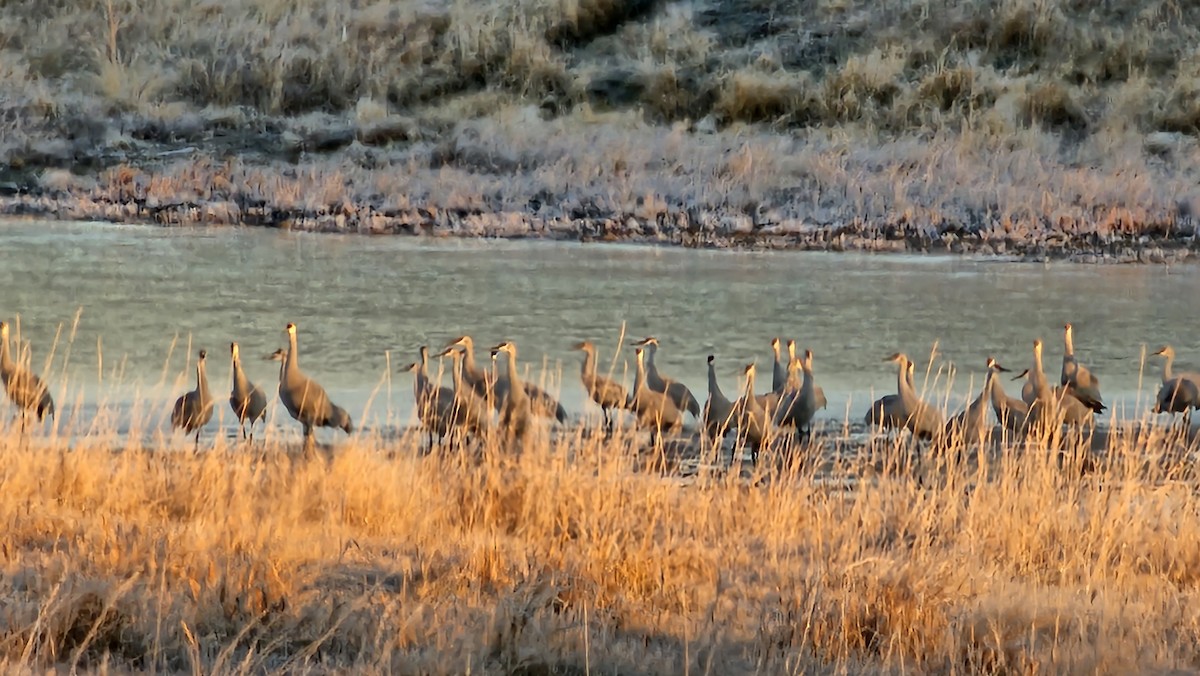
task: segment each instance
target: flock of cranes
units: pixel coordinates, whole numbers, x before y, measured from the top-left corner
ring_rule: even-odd
[[[703,406],[685,384],[662,375],[654,364],[659,342],[654,336],[633,343],[637,371],[631,388],[598,371],[596,345],[584,340],[573,347],[583,353],[580,375],[586,393],[603,411],[605,434],[611,437],[618,409],[632,413],[639,428],[648,429],[656,445],[664,433],[680,431],[688,415],[698,422],[703,439],[719,446],[732,431],[739,445],[748,446],[754,458],[784,430],[810,434],[815,413],[828,405],[823,391],[815,382],[812,350],[797,354],[796,341],[786,340],[787,358],[780,337],[770,341],[774,356],[770,391],[757,393],[755,363],[746,364],[737,399],[726,397],[717,380],[713,355],[708,356],[708,396]],[[916,438],[944,445],[967,445],[985,440],[993,430],[989,409],[1003,429],[1016,435],[1094,426],[1094,414],[1105,410],[1098,379],[1075,358],[1072,325],[1064,326],[1064,352],[1059,385],[1051,386],[1043,369],[1043,341],[1034,340],[1032,365],[1012,380],[1025,379],[1020,398],[1009,397],[997,375],[1009,371],[988,356],[982,391],[961,411],[947,420],[942,410],[922,399],[914,385],[915,363],[901,352],[886,358],[897,365],[897,391],[873,402],[863,419],[870,426],[887,431],[908,431]],[[428,375],[429,348],[421,346],[418,360],[403,369],[413,373],[417,414],[432,447],[434,440],[484,438],[497,434],[507,443],[524,441],[540,417],[566,424],[567,412],[553,396],[519,376],[516,345],[509,340],[490,347],[491,369],[479,368],[472,338],[466,335],[450,340],[435,357],[451,359],[452,388],[435,384]],[[296,324],[287,323],[288,345],[265,358],[280,361],[278,396],[291,417],[301,423],[306,445],[313,442],[315,427],[330,427],[353,433],[351,415],[331,401],[324,388],[300,369]],[[43,380],[11,359],[8,323],[0,321],[0,373],[8,398],[18,407],[23,421],[31,413],[40,421],[54,414],[54,401]],[[1190,411],[1200,407],[1200,374],[1173,372],[1174,350],[1166,345],[1153,354],[1164,359],[1161,385],[1152,410],[1156,413],[1182,413],[1190,423]],[[176,399],[171,415],[172,427],[194,436],[198,448],[201,430],[212,420],[215,406],[206,371],[207,351],[199,350],[195,388]],[[265,421],[268,399],[263,389],[250,381],[242,368],[238,343],[231,343],[232,382],[229,403],[239,422],[243,439],[252,440],[255,423]]]

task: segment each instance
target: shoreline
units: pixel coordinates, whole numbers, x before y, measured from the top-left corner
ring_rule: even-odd
[[[620,212],[580,218],[563,213],[546,215],[518,211],[496,212],[428,207],[398,210],[367,203],[344,203],[336,209],[301,209],[248,198],[236,192],[223,199],[165,201],[119,191],[58,192],[28,187],[0,192],[0,216],[79,222],[87,221],[172,227],[213,226],[262,227],[312,233],[555,241],[663,246],[698,249],[802,251],[971,256],[1021,262],[1063,261],[1084,264],[1136,264],[1165,265],[1195,262],[1200,254],[1200,232],[1112,235],[1053,233],[1043,236],[990,236],[979,233],[980,227],[959,226],[928,233],[930,226],[861,222],[817,226],[794,219],[755,223],[751,216],[696,210],[668,210],[654,219]]]
[[[550,126],[544,148],[536,151],[504,129],[489,138],[490,147],[477,148],[479,135],[466,126],[438,146],[370,147],[356,139],[336,149],[292,154],[264,145],[256,152],[223,150],[215,140],[181,147],[179,143],[142,142],[116,155],[91,147],[73,163],[30,164],[0,172],[0,216],[171,226],[230,225],[351,234],[605,242],[704,249],[765,250],[961,255],[1029,262],[1064,261],[1087,264],[1175,264],[1195,261],[1200,251],[1200,231],[1190,199],[1173,199],[1189,176],[1161,167],[1122,190],[1123,173],[1111,167],[1079,168],[1056,162],[1029,169],[1030,149],[985,156],[963,150],[960,137],[946,137],[917,153],[898,156],[904,139],[858,145],[810,139],[799,141],[768,133],[748,139],[738,150],[725,135],[679,137],[687,157],[666,167],[658,157],[674,150],[664,131],[640,125],[631,136],[650,150],[635,158],[629,150],[602,150],[616,159],[581,156],[577,124]],[[988,162],[1026,167],[1017,176],[1010,171],[999,186]],[[605,122],[591,142],[611,143],[612,124]],[[1149,202],[1138,200],[1150,185],[1159,185]],[[454,157],[442,157],[445,145],[455,145]],[[571,166],[560,176],[552,171],[562,162]],[[1089,195],[1079,184],[1104,188]]]

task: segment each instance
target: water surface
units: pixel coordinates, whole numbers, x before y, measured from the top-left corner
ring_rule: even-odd
[[[195,349],[208,349],[212,389],[228,432],[229,342],[239,341],[250,377],[273,394],[278,370],[260,357],[285,344],[284,325],[298,323],[303,367],[367,428],[402,426],[412,420],[412,378],[392,371],[414,359],[419,345],[439,346],[460,333],[472,334],[481,348],[507,338],[517,342],[522,366],[547,374],[572,415],[597,415],[581,389],[573,343],[586,338],[600,345],[602,363],[608,366],[623,326],[631,339],[653,334],[660,337],[659,370],[688,384],[702,402],[706,391],[705,356],[715,353],[722,388],[735,397],[741,367],[753,360],[760,365],[759,391],[770,387],[770,336],[793,337],[814,351],[817,377],[831,403],[824,417],[859,419],[873,398],[895,390],[895,370],[882,359],[899,350],[917,359],[922,373],[935,342],[938,350],[932,371],[956,369],[950,398],[956,407],[982,382],[983,362],[989,354],[1018,371],[1029,365],[1033,338],[1047,340],[1046,370],[1056,380],[1061,358],[1063,322],[1074,322],[1079,359],[1101,377],[1104,396],[1127,415],[1138,415],[1157,382],[1158,362],[1151,361],[1137,406],[1142,349],[1172,342],[1184,363],[1200,359],[1200,339],[1193,319],[1200,314],[1200,269],[1193,267],[1094,266],[1005,262],[946,257],[822,253],[702,251],[639,246],[310,234],[254,228],[174,228],[0,220],[0,317],[19,321],[23,339],[32,341],[34,368],[46,374],[65,414],[59,424],[85,430],[98,403],[119,413],[137,403],[139,421],[162,431],[173,398],[191,387]],[[632,350],[625,349],[616,372],[632,366]],[[1004,383],[1014,395],[1020,383]]]

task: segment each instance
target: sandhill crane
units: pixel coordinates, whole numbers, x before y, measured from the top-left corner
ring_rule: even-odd
[[[196,388],[179,397],[174,403],[170,421],[173,429],[183,429],[187,435],[195,432],[195,447],[198,451],[200,431],[211,419],[213,415],[214,405],[208,386],[205,364],[207,354],[205,350],[199,350],[196,368]]]
[[[1008,371],[999,365],[992,356],[986,358],[986,373],[983,385],[979,394],[965,409],[954,416],[947,422],[944,437],[955,442],[961,442],[968,446],[976,442],[982,445],[986,440],[992,429],[988,416],[988,410],[994,399],[994,390],[996,383],[996,373]]]
[[[870,427],[880,427],[885,430],[898,429],[904,429],[907,417],[899,392],[900,388],[898,381],[897,393],[886,395],[874,401],[864,418],[864,422]],[[915,369],[915,364],[910,361],[905,368],[900,371],[900,377],[906,380],[911,388],[914,381]]]
[[[428,347],[423,345],[419,349],[419,359],[402,369],[414,373],[414,397],[418,419],[426,431],[428,447],[432,452],[435,437],[439,446],[447,438],[455,428],[455,394],[450,388],[435,386],[429,379],[427,370],[428,354]]]
[[[991,386],[991,404],[994,412],[1002,427],[1010,433],[1014,433],[1025,429],[1029,412],[1029,405],[1022,400],[1011,397],[1006,394],[999,378],[994,376]],[[1009,370],[998,365],[992,360],[993,370],[997,372],[1008,372]]]
[[[655,336],[649,336],[633,344],[642,347],[646,350],[645,360],[646,386],[652,391],[666,394],[680,411],[686,411],[698,419],[701,414],[701,408],[699,403],[689,389],[683,383],[661,376],[655,364],[655,356],[660,343]]]
[[[22,429],[28,412],[33,411],[40,423],[47,416],[54,417],[55,409],[53,400],[46,385],[37,375],[14,362],[10,356],[9,339],[10,331],[8,322],[0,322],[0,377],[3,381],[4,387],[8,397],[20,410]]]
[[[813,356],[811,350],[806,350],[803,358],[792,359],[789,363],[789,381],[795,382],[799,378],[795,373],[803,373],[803,378],[798,388],[790,388],[783,396],[779,410],[775,414],[774,421],[776,425],[786,425],[793,426],[797,432],[811,433],[811,425],[817,409],[816,387],[812,364]]]
[[[485,438],[491,427],[491,409],[485,399],[479,395],[477,391],[465,382],[460,362],[465,358],[463,351],[451,347],[442,351],[438,356],[452,358],[453,402],[453,409],[455,424],[460,425],[468,432],[479,438]]]
[[[1068,323],[1064,326],[1064,338],[1065,346],[1061,374],[1061,385],[1082,403],[1095,412],[1102,412],[1107,408],[1102,402],[1099,379],[1092,374],[1087,368],[1078,363],[1074,355],[1072,324]]]
[[[1160,348],[1152,355],[1163,357],[1162,384],[1158,392],[1153,410],[1156,413],[1183,413],[1185,425],[1190,425],[1191,410],[1200,408],[1200,374],[1191,372],[1173,373],[1173,364],[1176,355],[1172,347],[1168,345]]]
[[[625,387],[611,378],[597,373],[596,368],[596,347],[589,341],[582,341],[574,345],[574,349],[582,351],[584,356],[581,368],[581,379],[585,389],[593,401],[601,407],[604,416],[606,437],[611,437],[613,429],[612,410],[622,408],[628,399],[628,393]]]
[[[507,354],[506,365],[508,394],[504,398],[500,419],[501,427],[509,442],[522,442],[526,439],[531,428],[534,411],[533,404],[524,384],[519,378],[517,366],[517,349],[513,341],[505,341],[490,349],[491,357],[495,365],[500,353]]]
[[[787,367],[782,360],[782,342],[780,337],[773,337],[770,343],[773,354],[772,383],[772,392],[778,394],[782,394],[786,386],[788,374]]]
[[[230,346],[232,367],[232,387],[229,402],[240,424],[243,439],[252,440],[254,423],[258,421],[265,421],[266,416],[267,400],[264,391],[259,387],[250,382],[244,372],[240,358],[239,344],[233,341]],[[247,433],[247,422],[249,429]]]
[[[899,368],[898,379],[898,394],[900,399],[901,413],[905,420],[904,426],[918,439],[934,439],[943,431],[945,423],[942,413],[921,399],[906,376],[910,361],[904,353],[895,353],[884,361],[897,363]]]
[[[1031,425],[1053,426],[1064,424],[1074,427],[1094,427],[1094,411],[1075,397],[1065,388],[1048,389],[1050,399],[1037,398],[1030,407],[1026,422],[1026,430],[1032,429]],[[1012,379],[1028,378],[1027,383],[1033,380],[1033,369],[1026,369]],[[1051,428],[1041,427],[1047,430]]]
[[[816,409],[821,410],[827,409],[827,400],[824,392],[820,385],[814,385],[814,405]],[[787,346],[789,358],[789,365],[792,360],[797,359],[796,348],[797,350],[796,342],[790,338],[787,342]]]
[[[703,424],[705,432],[708,438],[715,446],[719,447],[729,429],[736,425],[734,402],[730,401],[722,391],[717,380],[714,364],[715,356],[710,354],[707,359],[708,396],[703,409]]]
[[[340,428],[347,434],[351,434],[353,430],[351,418],[345,410],[332,403],[323,387],[301,371],[298,362],[297,326],[289,322],[285,329],[288,336],[289,346],[284,359],[283,375],[278,390],[281,401],[292,417],[302,424],[306,446],[315,441],[314,428],[318,426]]]
[[[772,431],[771,416],[760,400],[754,393],[756,366],[753,362],[745,366],[743,370],[744,383],[743,394],[736,403],[735,407],[739,438],[743,438],[750,445],[752,462],[756,464],[761,450],[769,445]]]
[[[511,378],[512,370],[508,368],[504,371],[496,371],[493,376],[495,384],[493,388],[495,400],[498,404],[498,409],[502,414],[514,383],[520,383],[524,397],[528,402],[531,413],[543,417],[553,418],[560,423],[565,423],[567,419],[567,414],[565,409],[557,399],[541,388],[527,381]],[[507,341],[501,345],[510,345],[515,358],[516,346],[512,341]],[[510,362],[515,362],[514,357]]]
[[[499,411],[502,404],[495,391],[496,379],[494,372],[481,370],[477,365],[474,354],[474,346],[473,339],[468,335],[462,335],[450,341],[445,345],[443,349],[460,348],[463,352],[464,358],[462,362],[462,375],[464,382],[474,389],[478,395],[488,401],[495,410]]]
[[[675,430],[682,426],[683,416],[673,399],[665,393],[652,390],[647,383],[647,348],[642,346],[635,347],[636,365],[635,382],[626,407],[635,413],[639,427],[647,427],[651,429],[651,440],[653,445],[657,446],[661,438],[661,434],[664,429]]]

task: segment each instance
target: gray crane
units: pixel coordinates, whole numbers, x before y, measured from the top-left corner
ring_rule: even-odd
[[[497,412],[502,408],[502,402],[495,391],[496,385],[496,378],[494,372],[480,369],[475,361],[473,339],[468,335],[462,335],[445,344],[444,349],[457,348],[462,349],[464,357],[461,364],[463,381],[474,389],[476,393],[491,405]]]
[[[819,385],[814,385],[814,404],[817,410],[827,410],[827,400],[824,391]],[[789,365],[792,360],[797,359],[797,346],[795,340],[789,339],[787,342],[787,346],[789,358]]]
[[[945,421],[941,412],[921,399],[906,376],[908,366],[911,362],[904,353],[895,353],[884,361],[897,363],[899,367],[898,380],[898,393],[900,397],[901,414],[905,420],[904,426],[918,439],[932,440],[944,431]]]
[[[792,387],[784,394],[779,410],[776,412],[774,421],[776,425],[792,426],[799,432],[811,434],[811,425],[817,409],[817,402],[815,378],[813,371],[813,355],[811,350],[806,350],[803,358],[794,358],[789,363],[789,381],[794,382],[800,379],[797,373],[803,373],[803,378],[798,388]]]
[[[728,399],[721,389],[716,376],[714,364],[715,356],[710,354],[707,358],[708,395],[703,410],[703,424],[705,432],[708,438],[715,446],[719,447],[730,428],[736,427],[734,402]]]
[[[532,426],[532,419],[535,409],[526,388],[519,378],[517,366],[517,349],[513,341],[504,341],[489,350],[494,365],[500,353],[506,354],[507,394],[504,398],[500,416],[500,424],[508,442],[524,442]]]
[[[478,368],[474,359],[473,342],[470,336],[464,335],[450,341],[445,347],[459,347],[464,351],[463,370],[464,380],[489,401],[496,411],[502,411],[508,394],[509,382],[503,375],[492,371],[483,371]],[[524,382],[523,386],[534,412],[545,417],[553,417],[560,423],[567,422],[567,412],[558,400],[533,383]]]
[[[1034,425],[1053,426],[1063,424],[1073,427],[1094,427],[1094,411],[1074,396],[1065,388],[1046,388],[1050,392],[1049,399],[1038,397],[1030,407],[1026,422],[1026,430],[1032,429]],[[1033,369],[1026,369],[1012,379],[1028,378],[1027,383],[1033,380]]]
[[[613,431],[612,409],[618,409],[623,407],[628,399],[628,392],[625,387],[611,378],[597,373],[596,366],[596,349],[594,344],[589,341],[582,341],[574,344],[574,349],[582,351],[584,356],[581,368],[581,379],[585,389],[593,401],[599,405],[603,412],[605,424],[606,438],[611,438]]]
[[[907,418],[899,392],[900,388],[898,382],[897,393],[886,395],[874,401],[864,418],[864,422],[871,428],[880,427],[885,430],[898,429],[904,429]],[[909,383],[909,387],[913,386],[915,371],[915,365],[910,361],[905,368],[901,370],[901,376]]]
[[[680,411],[686,411],[698,419],[701,414],[700,404],[688,388],[683,383],[661,376],[655,364],[655,356],[660,343],[655,336],[649,336],[633,344],[646,350],[645,362],[646,386],[652,391],[666,394]]]
[[[638,345],[635,349],[636,363],[635,381],[626,407],[636,414],[638,426],[651,428],[651,443],[657,447],[663,430],[676,430],[682,427],[683,415],[673,399],[665,393],[650,389],[648,381],[647,356],[647,348]]]
[[[1026,430],[1039,429],[1045,431],[1056,429],[1063,423],[1076,427],[1088,426],[1094,428],[1094,418],[1093,411],[1077,398],[1065,387],[1051,388],[1045,376],[1043,366],[1043,342],[1037,338],[1033,344],[1034,363],[1032,368],[1017,376],[1014,380],[1028,376],[1028,386],[1032,387],[1034,394],[1034,400],[1031,404],[1026,422]]]
[[[1176,355],[1172,347],[1165,345],[1152,354],[1163,358],[1162,384],[1159,389],[1153,411],[1159,413],[1184,413],[1184,424],[1190,426],[1191,411],[1200,407],[1200,374],[1190,372],[1174,373],[1173,366]]]
[[[541,388],[527,381],[510,378],[510,370],[504,371],[497,371],[494,377],[495,384],[493,388],[495,399],[499,404],[499,409],[502,413],[507,399],[512,391],[513,383],[519,382],[525,399],[527,399],[532,413],[542,417],[553,418],[559,423],[564,423],[568,420],[565,408],[557,399]],[[511,340],[501,344],[511,344],[515,355],[516,345]]]
[[[974,443],[984,444],[992,429],[988,416],[988,410],[993,400],[996,381],[996,373],[1008,371],[997,364],[994,358],[990,356],[986,359],[986,373],[983,385],[979,394],[965,409],[954,416],[948,421],[943,436],[954,443],[960,442],[968,446]]]
[[[314,427],[340,428],[347,434],[351,434],[353,430],[352,420],[345,410],[332,403],[323,387],[302,372],[298,363],[297,325],[289,322],[285,329],[288,336],[289,346],[284,359],[283,375],[278,390],[281,401],[292,417],[303,425],[305,445],[315,442]]]
[[[783,363],[782,356],[782,341],[780,337],[773,337],[770,344],[773,352],[772,387],[772,392],[781,395],[787,385],[788,371],[788,365]]]
[[[242,438],[252,440],[254,424],[258,421],[265,421],[267,405],[266,395],[261,388],[249,381],[244,372],[240,358],[239,344],[233,341],[230,346],[232,367],[232,387],[229,402],[240,424]]]
[[[1099,379],[1095,376],[1085,367],[1077,362],[1074,353],[1072,324],[1068,323],[1064,327],[1064,338],[1065,346],[1061,374],[1061,385],[1073,396],[1093,411],[1097,413],[1103,412],[1107,408],[1102,401]]]
[[[454,391],[446,387],[437,387],[429,379],[427,370],[428,356],[428,347],[423,345],[419,349],[419,359],[402,369],[414,374],[414,399],[418,418],[426,431],[428,450],[433,451],[435,435],[439,447],[454,430],[456,421],[455,396]]]
[[[198,359],[196,367],[196,388],[182,395],[175,401],[172,411],[170,421],[173,429],[183,429],[186,434],[195,433],[195,447],[198,451],[200,430],[212,419],[214,408],[214,404],[209,390],[205,365],[207,353],[203,349],[198,352]]]
[[[757,463],[760,452],[764,447],[769,446],[772,432],[771,416],[760,400],[754,393],[756,366],[753,362],[745,366],[743,370],[744,383],[743,394],[735,404],[739,438],[743,439],[750,445],[752,462]]]
[[[10,356],[9,340],[10,330],[8,322],[0,322],[0,375],[7,395],[20,410],[22,429],[28,412],[32,411],[40,423],[47,416],[54,417],[55,409],[53,400],[46,385],[37,375],[15,363]]]
[[[1011,397],[1007,395],[1000,380],[994,377],[991,386],[991,404],[994,412],[1002,427],[1010,433],[1014,433],[1025,429],[1029,412],[1029,405],[1022,400]],[[1010,370],[1000,366],[992,360],[990,368],[997,372],[1007,372]]]
[[[463,351],[451,347],[442,351],[438,356],[452,358],[452,368],[454,415],[455,421],[470,434],[485,439],[491,428],[491,409],[485,399],[464,380],[461,362],[465,357]]]

